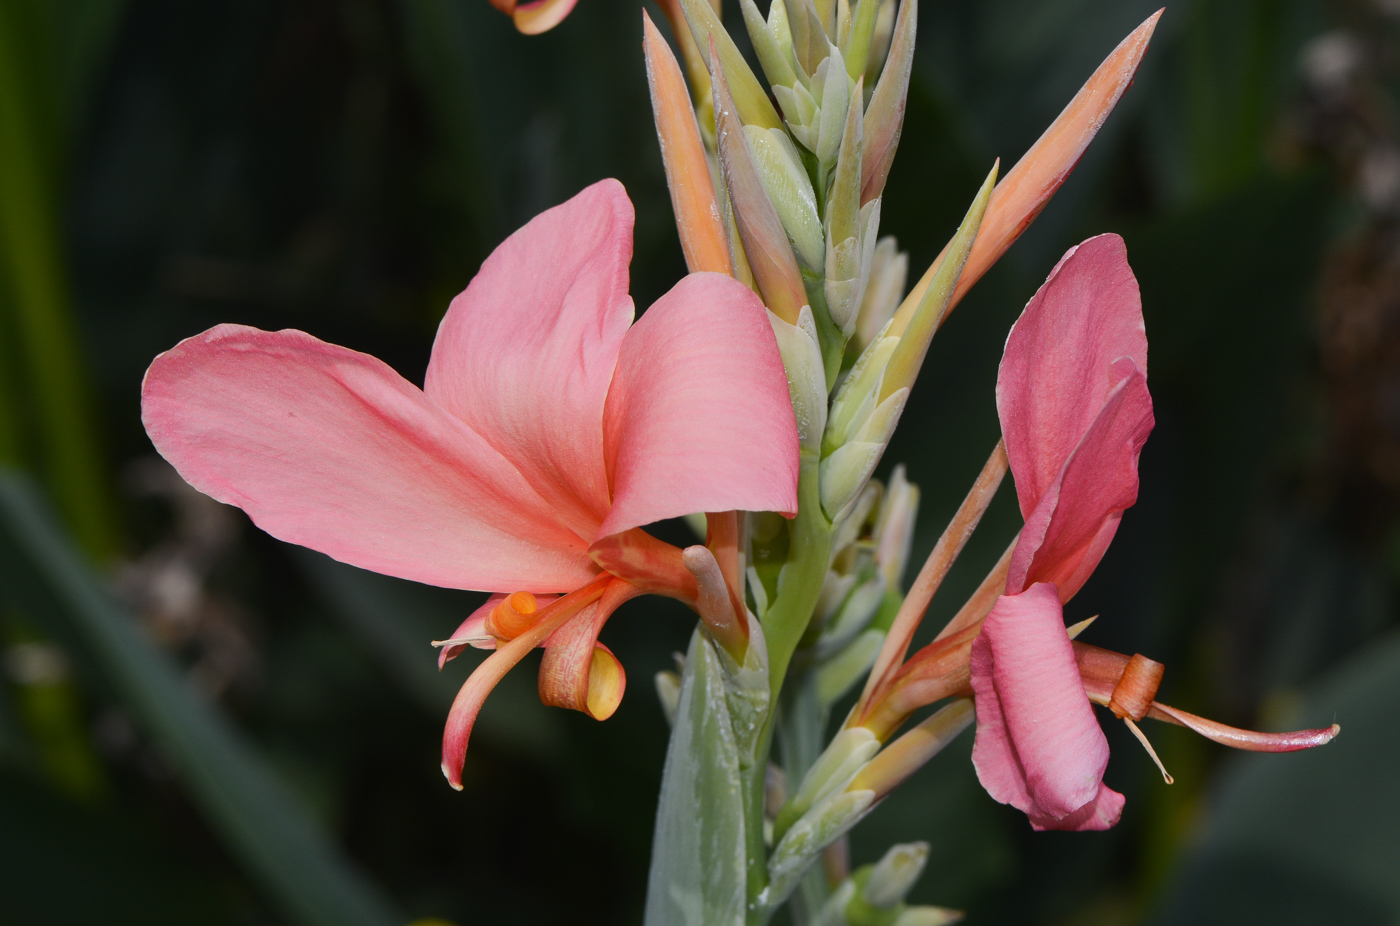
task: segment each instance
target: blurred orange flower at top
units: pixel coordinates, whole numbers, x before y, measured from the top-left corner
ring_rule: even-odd
[[[493,6],[502,12],[512,17],[517,28],[521,33],[533,35],[545,32],[553,28],[569,15],[578,0],[534,0],[528,3],[518,3],[514,0],[490,0]]]

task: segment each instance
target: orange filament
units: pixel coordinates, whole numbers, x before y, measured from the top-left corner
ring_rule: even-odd
[[[1129,718],[1134,721],[1140,721],[1147,715],[1164,675],[1165,665],[1136,653],[1129,661],[1114,689],[1108,704],[1109,709],[1120,719]]]
[[[537,600],[533,594],[526,592],[516,592],[502,599],[487,617],[485,622],[486,630],[499,639],[507,641],[514,639],[534,625],[539,619]]]

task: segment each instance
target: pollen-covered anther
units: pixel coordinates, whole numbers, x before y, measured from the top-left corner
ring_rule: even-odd
[[[1165,665],[1136,653],[1129,661],[1118,682],[1107,705],[1116,717],[1140,721],[1145,717],[1150,709],[1164,674]]]
[[[485,623],[486,630],[498,639],[507,641],[515,638],[535,624],[539,618],[537,598],[529,592],[515,592],[502,599],[486,618]]]

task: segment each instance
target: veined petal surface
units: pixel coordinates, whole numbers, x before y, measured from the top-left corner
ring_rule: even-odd
[[[597,572],[581,542],[513,465],[478,435],[379,360],[296,331],[267,332],[243,326],[220,325],[158,356],[145,376],[142,394],[142,419],[155,447],[193,487],[220,501],[240,507],[267,533],[366,569],[439,586],[496,591],[568,591],[589,581]]]
[[[1061,601],[1068,601],[1085,583],[1102,558],[1117,529],[1123,511],[1135,503],[1139,488],[1138,465],[1140,453],[1155,422],[1145,377],[1126,356],[1114,365],[1114,376],[1121,377],[1104,402],[1092,424],[1027,519],[1010,562],[1006,590],[1014,592],[1038,582],[1055,583]]]
[[[996,389],[998,411],[1023,518],[1028,519],[1100,412],[1111,391],[1126,374],[1127,367],[1115,366],[1119,358],[1129,358],[1144,377],[1147,371],[1147,344],[1137,283],[1128,264],[1122,238],[1109,234],[1089,239],[1067,252],[1028,304],[1008,336]]]
[[[634,213],[621,183],[610,179],[592,185],[563,204],[541,213],[503,242],[484,262],[479,273],[452,303],[439,328],[425,380],[425,394],[468,425],[507,458],[579,537],[591,542],[610,507],[603,451],[603,410],[618,351],[635,313],[628,289]]]
[[[765,308],[751,290],[729,277],[714,273],[698,273],[687,276],[648,310],[627,333],[619,355],[605,416],[606,457],[612,478],[613,506],[598,534],[602,537],[663,519],[702,511],[769,510],[792,514],[797,508],[798,436],[786,376]]]
[[[1025,811],[1038,828],[1102,829],[1116,822],[1112,797],[1103,795],[1102,775],[1109,757],[1108,745],[1083,688],[1072,646],[1064,627],[1059,596],[1051,584],[1036,584],[1017,595],[1001,596],[970,650],[971,684],[975,694],[977,729],[972,758],[980,781],[994,799]]]

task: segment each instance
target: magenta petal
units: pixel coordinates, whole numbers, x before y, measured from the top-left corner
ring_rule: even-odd
[[[1155,421],[1145,376],[1125,357],[1114,366],[1121,378],[1106,398],[1096,418],[1029,516],[1013,554],[1008,574],[1007,589],[1011,591],[1039,582],[1055,582],[1061,601],[1068,601],[1082,586],[1099,562],[1117,529],[1122,512],[1135,503],[1139,487],[1138,468],[1139,455]]]
[[[549,507],[500,454],[379,360],[294,331],[270,332],[225,324],[182,342],[153,361],[142,386],[142,418],[154,445],[192,486],[220,501],[240,507],[266,532],[366,569],[441,586],[507,591],[524,588],[566,591],[588,582],[597,573],[579,539],[558,523]]]
[[[619,347],[635,312],[628,290],[628,267],[632,251],[633,208],[620,182],[608,179],[591,186],[563,204],[541,213],[495,248],[467,289],[454,300],[440,326],[425,381],[427,395],[470,426],[515,465],[573,531],[590,542],[609,509],[609,490],[603,452],[603,410]]]
[[[1124,796],[1100,782],[1098,793],[1093,801],[1066,817],[1059,819],[1031,816],[1030,821],[1034,830],[1097,831],[1110,829],[1119,822],[1125,803]]]
[[[1127,262],[1125,245],[1117,235],[1107,234],[1086,240],[1063,257],[1027,306],[1009,334],[997,380],[997,406],[1023,517],[1029,521],[1033,510],[1096,418],[1109,394],[1127,372],[1114,364],[1126,356],[1144,377],[1147,370],[1147,345],[1137,283]]]
[[[977,718],[973,759],[980,781],[994,799],[1021,809],[1042,827],[1067,822],[1072,828],[1098,819],[1098,811],[1085,812],[1087,820],[1069,819],[1098,798],[1110,750],[1082,686],[1071,643],[1064,627],[1060,599],[1053,585],[1037,583],[1018,595],[1001,596],[972,645],[970,663]]]
[[[600,537],[663,519],[703,511],[745,510],[795,513],[799,442],[786,376],[766,311],[756,295],[732,278],[714,273],[690,274],[653,305],[629,331],[620,352],[605,415],[606,452],[613,478],[613,507],[599,532]]]

